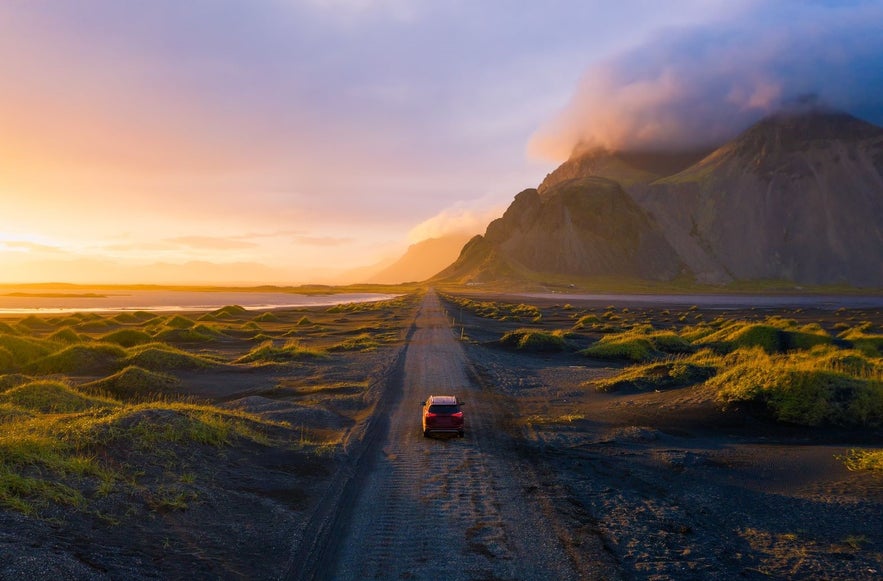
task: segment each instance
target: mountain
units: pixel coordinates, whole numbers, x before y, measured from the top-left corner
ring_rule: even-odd
[[[656,180],[679,172],[699,161],[710,153],[711,149],[701,149],[675,152],[655,151],[612,151],[600,148],[581,150],[547,176],[537,189],[541,193],[559,183],[571,179],[592,176],[608,178],[619,183],[625,187],[650,183]]]
[[[503,216],[489,225],[484,236],[476,236],[464,248],[456,262],[437,276],[438,280],[455,280],[461,282],[514,279],[546,275],[564,275],[578,277],[603,276],[619,276],[669,281],[681,272],[682,266],[676,253],[667,242],[652,217],[635,203],[617,182],[601,177],[584,177],[558,182],[540,194],[537,189],[528,189],[518,194]]]
[[[700,282],[717,284],[735,281],[785,280],[798,284],[845,284],[864,287],[883,287],[883,129],[843,113],[818,109],[793,113],[784,112],[765,118],[728,143],[711,152],[614,152],[598,150],[580,152],[546,177],[538,189],[520,192],[502,218],[490,223],[484,236],[470,240],[455,263],[438,275],[439,280],[536,280],[556,276],[624,276],[650,280],[670,280],[684,273]]]
[[[631,190],[635,200],[658,220],[670,243],[698,279],[708,281],[778,279],[807,284],[843,283],[858,286],[883,286],[883,129],[839,112],[815,111],[798,115],[781,114],[766,118],[698,163],[674,175]]]
[[[392,264],[373,274],[367,278],[366,282],[372,283],[391,284],[426,280],[453,262],[470,236],[465,234],[452,234],[441,237],[427,239],[409,246],[406,252]]]

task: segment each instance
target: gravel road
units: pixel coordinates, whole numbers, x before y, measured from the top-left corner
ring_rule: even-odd
[[[436,293],[429,292],[418,312],[400,371],[391,378],[391,398],[375,413],[388,415],[379,443],[366,451],[366,459],[351,480],[356,483],[338,505],[334,521],[319,540],[321,558],[304,577],[327,579],[570,579],[579,578],[541,504],[529,493],[537,488],[498,426],[504,411],[495,396],[471,381],[468,361],[449,325]],[[454,394],[465,401],[467,435],[463,438],[424,438],[421,431],[419,404],[430,394]]]

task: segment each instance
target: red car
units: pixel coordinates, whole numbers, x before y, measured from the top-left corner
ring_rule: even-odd
[[[422,405],[422,428],[424,437],[428,437],[433,433],[444,433],[455,434],[460,437],[464,437],[464,419],[461,407],[464,403],[453,396],[436,396],[430,395]]]

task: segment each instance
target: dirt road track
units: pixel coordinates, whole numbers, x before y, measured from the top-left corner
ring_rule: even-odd
[[[390,380],[388,396],[376,412],[384,421],[376,423],[375,445],[366,450],[327,523],[302,562],[293,563],[291,577],[297,579],[570,579],[579,577],[540,505],[531,500],[530,477],[510,451],[499,428],[500,403],[470,380],[468,360],[453,335],[437,295],[430,291],[419,309],[401,364]],[[432,393],[457,395],[466,401],[467,435],[462,439],[424,439],[420,429],[419,403]]]

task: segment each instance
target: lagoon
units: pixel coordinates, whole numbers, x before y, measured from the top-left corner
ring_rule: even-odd
[[[322,295],[307,295],[277,292],[137,290],[92,291],[85,293],[65,292],[52,293],[24,292],[0,294],[0,314],[59,314],[75,312],[95,312],[144,311],[159,312],[182,311],[210,311],[229,305],[239,305],[248,310],[264,310],[318,306],[329,306],[338,304],[368,302],[390,299],[400,295],[377,293],[346,293]]]

